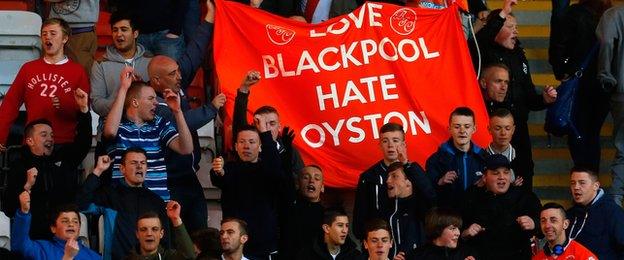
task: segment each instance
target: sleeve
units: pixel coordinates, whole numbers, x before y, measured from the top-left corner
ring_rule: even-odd
[[[93,174],[89,174],[86,179],[82,187],[78,192],[76,202],[80,210],[84,211],[88,209],[91,204],[95,204],[99,206],[110,208],[111,204],[107,198],[108,190],[104,189],[100,189],[101,182],[100,177]]]
[[[247,113],[248,101],[249,93],[243,93],[238,90],[235,99],[232,127],[233,133],[233,144],[237,143],[236,142],[236,135],[240,128],[248,124],[247,119]]]
[[[159,135],[162,147],[168,147],[172,140],[173,141],[179,135],[173,123],[170,121],[165,120],[161,118],[162,119],[158,122],[160,131]]]
[[[291,156],[292,161],[293,171],[297,173],[305,167],[305,163],[303,161],[299,151],[295,148],[293,146]]]
[[[176,242],[176,254],[179,259],[194,259],[195,257],[194,246],[192,241],[186,229],[184,224],[173,228],[175,234],[174,238]]]
[[[359,176],[356,192],[353,213],[353,229],[354,234],[358,239],[362,240],[364,237],[364,222],[365,222],[364,218],[366,217],[368,210],[367,198],[366,189],[366,185],[362,177],[363,173]]]
[[[272,183],[278,183],[281,181],[284,174],[281,165],[281,159],[277,149],[277,145],[273,139],[270,131],[260,133],[260,138],[262,146],[262,150],[259,155],[262,165],[264,172],[268,175],[266,180]]]
[[[78,87],[79,88],[86,92],[88,94],[90,94],[91,88],[88,75],[84,68],[82,66],[78,66],[80,75],[81,74],[79,82]]]
[[[435,189],[433,187],[432,183],[430,182],[421,166],[414,162],[411,162],[406,167],[406,171],[410,171],[413,176],[415,176],[414,180],[417,182],[412,185],[419,190],[416,190],[421,193],[421,197],[426,198],[428,203],[428,207],[432,207],[435,203],[436,195]]]
[[[217,174],[211,168],[210,173],[210,179],[212,184],[222,190],[224,189],[225,183],[225,175],[223,176],[221,176]],[[227,172],[227,170],[225,174],[229,174]],[[224,166],[224,170],[225,172],[225,168]]]
[[[186,17],[186,12],[188,8],[188,2],[193,0],[178,0],[174,1],[171,1],[173,10],[172,11],[172,16],[170,21],[169,32],[170,33],[180,36],[181,35],[185,17]]]
[[[78,112],[78,122],[76,126],[76,134],[74,138],[74,142],[62,150],[57,152],[62,156],[63,164],[68,169],[76,169],[82,162],[87,155],[90,150],[91,146],[92,136],[92,129],[91,114],[89,110],[87,113]]]
[[[526,58],[523,53],[523,62],[527,67],[527,73],[524,75],[521,83],[523,88],[525,88],[527,101],[526,101],[530,110],[533,111],[537,111],[542,110],[546,108],[542,94],[538,93],[537,92],[533,83],[530,69],[528,60]]]
[[[614,74],[616,68],[612,66],[615,58],[616,42],[619,42],[623,39],[619,32],[621,32],[623,28],[617,28],[615,21],[618,21],[617,13],[612,10],[608,10],[601,18],[596,30],[596,35],[600,42],[597,66],[597,76],[601,84],[609,84],[615,86],[618,80]]]
[[[614,209],[611,215],[605,215],[609,224],[610,228],[607,229],[612,233],[610,235],[613,246],[614,245],[618,252],[624,251],[624,222],[621,220],[624,219],[624,210],[620,207],[614,205],[613,207]]]
[[[196,72],[204,60],[207,46],[211,44],[211,37],[213,33],[213,24],[203,21],[200,24],[197,28],[196,33],[193,37],[187,41],[186,50],[179,59],[178,63],[180,67],[182,81],[181,84],[183,90],[186,90],[195,76]]]
[[[560,80],[564,78],[565,74],[571,76],[575,71],[578,66],[578,61],[574,60],[569,53],[569,49],[573,47],[575,43],[572,41],[577,41],[573,37],[578,37],[577,30],[577,19],[570,14],[570,12],[566,12],[560,19],[559,26],[552,26],[552,31],[549,43],[549,47],[548,51],[549,55],[548,59],[553,69],[556,79]]]
[[[540,217],[541,206],[542,208],[541,202],[537,196],[532,192],[528,191],[529,195],[526,207],[527,211],[527,215],[534,221],[535,229],[530,233],[530,237],[531,236],[535,235],[539,237],[543,237],[540,227]]]
[[[23,103],[25,92],[25,84],[26,70],[30,70],[25,67],[29,64],[25,64],[20,70],[17,75],[13,83],[10,87],[8,91],[5,95],[0,105],[0,126],[0,144],[6,144],[10,129],[10,127],[18,116],[19,109]]]
[[[16,161],[10,169],[8,179],[7,187],[3,195],[3,210],[9,217],[13,217],[13,216],[19,207],[19,200],[18,196],[24,190],[23,187],[26,181],[26,167],[29,167],[22,161]]]
[[[502,27],[503,27],[506,20],[505,18],[501,18],[498,14],[489,21],[484,26],[476,35],[477,40],[479,44],[480,49],[485,49],[487,45],[494,45],[496,36]]]
[[[185,120],[190,131],[192,132],[197,130],[216,118],[218,111],[211,103],[203,105],[200,107],[185,111],[184,114]]]
[[[41,245],[30,239],[29,234],[32,216],[30,213],[23,214],[20,209],[15,215],[13,222],[11,226],[11,247],[12,251],[18,252],[26,258],[35,259],[41,259],[43,251],[43,249]]]
[[[488,10],[487,6],[485,5],[485,1],[481,0],[468,0],[468,6],[471,14],[472,14],[476,17],[480,12]]]
[[[103,68],[101,63],[96,61],[92,65],[90,82],[91,82],[92,89],[90,97],[91,97],[91,104],[93,111],[103,118],[107,116],[110,110],[116,95],[108,95],[104,72],[103,73]]]

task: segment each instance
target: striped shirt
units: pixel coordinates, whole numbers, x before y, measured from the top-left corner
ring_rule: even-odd
[[[124,151],[130,147],[142,147],[147,153],[147,171],[143,185],[158,195],[165,201],[170,200],[170,194],[167,185],[167,172],[165,158],[165,149],[171,141],[178,137],[177,131],[173,124],[169,121],[165,120],[157,114],[153,120],[142,125],[138,126],[133,122],[126,119],[122,120],[118,129],[116,138],[113,145],[109,147],[108,152],[109,156],[113,159],[113,170],[112,174],[113,182],[118,182],[123,180],[123,176],[120,171],[121,157]]]

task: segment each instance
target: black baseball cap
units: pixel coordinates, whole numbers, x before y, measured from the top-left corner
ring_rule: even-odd
[[[485,169],[490,170],[495,170],[499,168],[504,167],[510,169],[511,169],[511,165],[510,162],[507,157],[501,154],[494,154],[487,156],[485,159]]]

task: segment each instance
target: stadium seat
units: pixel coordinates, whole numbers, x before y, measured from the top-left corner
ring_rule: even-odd
[[[17,10],[26,11],[28,10],[28,6],[26,2],[27,1],[7,1],[4,0],[0,1],[0,10]]]
[[[10,221],[9,217],[6,216],[5,213],[0,211],[0,248],[4,248],[8,250],[10,250]]]
[[[100,11],[98,21],[96,25],[97,45],[98,47],[96,53],[96,59],[100,59],[105,54],[105,50],[106,46],[112,44],[111,28],[110,27],[109,22],[111,14],[108,12]]]
[[[88,227],[89,227],[87,218],[85,214],[79,212],[81,225],[78,239],[78,240],[82,242],[85,246],[90,247],[89,238]]]
[[[98,235],[99,249],[99,253],[102,254],[104,253],[104,246],[105,240],[104,238],[105,234],[104,221],[104,217],[105,216],[101,215],[100,216],[98,219]]]
[[[0,11],[0,40],[0,93],[6,93],[9,87],[13,81],[18,71],[25,62],[39,58],[41,53],[40,40],[40,29],[42,22],[40,16],[32,12],[20,11]]]

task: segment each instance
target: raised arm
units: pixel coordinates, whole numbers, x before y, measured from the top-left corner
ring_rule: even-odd
[[[99,156],[95,167],[92,173],[88,175],[84,183],[82,188],[79,190],[76,201],[78,205],[81,210],[86,210],[92,202],[93,203],[107,207],[109,203],[107,200],[97,194],[97,191],[101,184],[100,175],[110,167],[111,163],[111,159],[106,155],[102,155],[104,156]]]
[[[194,78],[196,72],[204,60],[207,47],[211,44],[211,40],[213,32],[214,14],[214,6],[211,0],[207,0],[206,3],[207,12],[203,22],[198,26],[195,34],[189,40],[185,52],[180,57],[178,61],[180,68],[181,76],[182,80],[181,85],[182,89],[186,91],[186,90]]]
[[[176,242],[176,250],[175,254],[178,259],[191,259],[195,258],[195,254],[194,250],[193,243],[180,217],[181,205],[177,202],[172,200],[167,203],[166,208],[166,212],[172,224],[173,228],[174,236],[173,238]]]
[[[92,130],[91,113],[89,112],[88,95],[86,92],[79,88],[75,90],[74,96],[80,111],[78,114],[78,122],[76,126],[76,134],[74,138],[74,142],[70,145],[66,146],[63,150],[59,152],[64,164],[66,164],[69,169],[74,169],[81,163],[88,153],[90,151],[92,138]]]
[[[26,258],[37,259],[41,259],[43,256],[43,249],[40,244],[36,243],[30,239],[29,234],[31,224],[32,216],[30,213],[30,191],[23,191],[19,196],[20,208],[17,210],[11,226],[11,247],[12,251],[18,252]]]
[[[193,149],[193,145],[192,138],[189,128],[185,120],[184,115],[181,109],[180,103],[180,99],[179,95],[170,89],[165,89],[163,94],[167,104],[171,110],[176,122],[178,133],[179,135],[169,143],[169,147],[176,152],[180,154],[188,154],[192,153]]]
[[[247,110],[249,93],[251,86],[257,83],[260,79],[260,73],[257,71],[249,71],[246,75],[241,84],[237,92],[237,95],[235,99],[233,118],[233,134],[235,135],[241,127],[248,124],[247,119]],[[234,136],[233,143],[235,143],[236,139]]]
[[[131,85],[133,80],[134,70],[132,67],[127,66],[122,69],[120,76],[120,86],[118,92],[112,105],[111,109],[106,118],[103,133],[104,138],[109,139],[114,139],[117,134],[117,130],[120,124],[123,115],[124,105],[126,97],[127,92]]]

